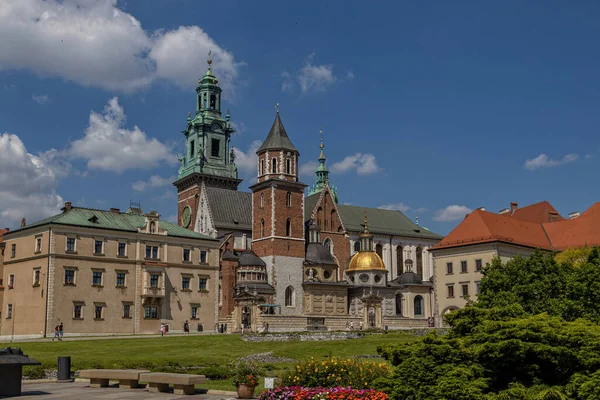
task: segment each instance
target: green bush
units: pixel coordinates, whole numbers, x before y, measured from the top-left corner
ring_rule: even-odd
[[[29,367],[24,367],[23,370],[23,376],[25,376],[29,378],[30,379],[42,379],[46,378],[46,376],[45,369],[41,366],[33,366]]]

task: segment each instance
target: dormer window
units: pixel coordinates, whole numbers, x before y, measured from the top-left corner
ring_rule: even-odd
[[[98,223],[98,217],[94,215],[88,219],[88,221],[94,223]]]

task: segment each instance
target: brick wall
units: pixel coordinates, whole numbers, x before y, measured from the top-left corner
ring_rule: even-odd
[[[189,188],[178,193],[178,219],[177,223],[181,226],[181,215],[185,207],[189,206],[191,210],[191,222],[188,228],[193,231],[195,227],[196,217],[198,206],[198,200],[200,193],[201,187],[197,184],[195,184]]]

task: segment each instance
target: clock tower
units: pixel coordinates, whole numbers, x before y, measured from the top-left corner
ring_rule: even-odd
[[[209,51],[207,72],[198,82],[196,90],[196,110],[194,114],[188,113],[185,128],[182,132],[185,137],[185,151],[179,158],[180,164],[177,180],[174,184],[178,192],[178,222],[181,226],[194,230],[199,231],[196,226],[196,215],[201,202],[201,187],[206,186],[218,187],[235,191],[241,181],[238,177],[237,167],[235,163],[235,154],[231,146],[231,137],[234,131],[230,123],[230,112],[226,112],[224,118],[221,106],[221,97],[222,91],[215,76],[212,72],[212,59]]]

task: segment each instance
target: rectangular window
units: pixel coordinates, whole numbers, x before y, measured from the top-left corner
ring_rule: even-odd
[[[67,285],[74,285],[75,283],[75,270],[71,269],[65,269],[65,277],[64,284]]]
[[[207,290],[207,279],[205,278],[199,278],[199,290],[203,291]]]
[[[213,138],[211,142],[211,156],[214,157],[219,157],[220,151],[220,141],[219,139],[215,139]]]
[[[100,271],[93,271],[93,275],[92,284],[94,286],[102,286],[102,277],[103,273]]]
[[[98,320],[103,319],[103,305],[96,304],[94,308],[94,318]]]
[[[204,251],[200,251],[200,262],[202,263],[206,263],[207,261],[207,252],[203,250]]]
[[[196,141],[192,140],[190,142],[190,158],[193,158],[195,155],[195,142]]]
[[[475,281],[476,287],[476,294],[478,295],[480,292],[480,283],[478,280],[476,283]]]
[[[131,318],[131,304],[127,303],[123,303],[123,318]]]
[[[77,239],[73,238],[69,237],[68,239],[67,237],[66,250],[68,252],[75,252],[76,240]]]
[[[467,273],[468,271],[467,261],[461,261],[461,273]]]
[[[149,319],[157,319],[158,317],[158,308],[156,307],[150,306],[146,306],[144,310],[144,318]]]
[[[146,248],[146,258],[151,259],[158,259],[158,246],[151,246],[147,245]]]
[[[192,306],[191,309],[191,319],[197,319],[197,315],[198,307],[196,306]]]
[[[14,274],[10,274],[9,277],[8,285],[8,289],[14,289],[15,281],[15,276]]]
[[[158,288],[159,274],[151,274],[150,277],[150,287],[153,288]]]
[[[7,304],[7,317],[5,318],[9,319],[12,318],[13,308],[12,304]]]
[[[447,288],[448,293],[448,297],[454,297],[454,286],[452,285],[448,285]]]
[[[11,247],[11,258],[17,257],[16,256],[16,244],[12,244]]]
[[[35,286],[39,286],[40,284],[41,275],[41,271],[39,268],[34,270],[34,280],[33,285]]]
[[[190,277],[185,276],[183,277],[182,278],[182,289],[185,290],[189,290],[190,288]]]
[[[453,274],[453,264],[452,262],[448,262],[447,265],[447,274]]]
[[[476,267],[476,271],[479,272],[482,270],[482,260],[480,259],[476,259],[478,260],[475,260]]]
[[[36,245],[35,252],[37,253],[41,252],[42,240],[42,238],[41,237],[37,237],[36,240]]]
[[[73,309],[73,319],[82,319],[82,304],[74,304]]]
[[[125,279],[126,273],[124,272],[117,272],[116,275],[116,286],[119,287],[125,287]]]
[[[98,255],[103,254],[103,240],[95,240],[94,250],[94,254]]]
[[[189,262],[190,260],[190,249],[183,249],[183,261],[185,262]]]
[[[126,255],[126,243],[120,243],[122,242],[118,243],[118,256],[123,257],[127,256]]]
[[[462,296],[464,297],[469,295],[469,285],[467,284],[462,284]]]

